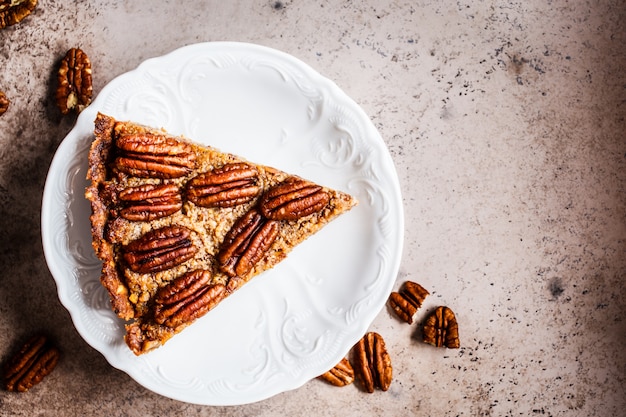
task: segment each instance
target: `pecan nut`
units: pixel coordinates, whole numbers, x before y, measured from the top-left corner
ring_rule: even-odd
[[[217,257],[220,269],[226,274],[232,277],[238,276],[243,277],[248,274],[263,257],[275,240],[278,234],[279,228],[279,223],[275,221],[266,219],[255,209],[251,209],[236,221],[225,237]]]
[[[245,282],[245,280],[240,277],[236,276],[234,277],[230,277],[227,282],[226,285],[226,291],[230,294],[239,289]]]
[[[413,317],[417,310],[421,307],[424,300],[430,293],[420,285],[411,281],[406,281],[400,292],[391,292],[389,299],[389,305],[400,318],[409,324],[413,323]]]
[[[67,52],[60,65],[57,76],[58,85],[55,96],[56,98],[56,103],[62,114],[67,114],[72,110],[79,113],[91,103],[92,93],[92,72],[90,60],[86,54],[79,48],[71,48]]]
[[[321,211],[328,203],[330,199],[328,193],[323,190],[321,186],[312,183],[297,177],[289,177],[288,179],[268,190],[261,198],[259,202],[259,208],[261,212],[266,218],[276,220],[296,220],[302,217]]]
[[[206,173],[201,174],[192,179],[188,182],[186,192],[187,198],[195,204],[202,207],[231,207],[249,202],[259,194],[260,188],[257,184],[258,173],[254,167],[244,163],[230,163]]]
[[[354,360],[355,374],[365,390],[373,394],[375,387],[387,392],[392,380],[392,367],[390,357],[386,349],[384,339],[377,333],[373,332],[369,332],[356,344],[353,350]]]
[[[0,115],[4,114],[8,109],[10,104],[10,102],[6,95],[3,91],[0,91]]]
[[[348,359],[342,357],[342,360],[330,370],[319,376],[319,378],[324,380],[333,385],[341,387],[351,384],[354,380],[354,370]]]
[[[117,148],[121,151],[121,155],[116,158],[115,167],[120,171],[130,175],[142,178],[158,178],[165,179],[182,177],[190,173],[195,167],[195,155],[190,144],[167,137],[148,133],[124,135],[117,138],[116,143]]]
[[[119,212],[120,216],[131,221],[149,221],[168,216],[178,211],[182,208],[182,197],[179,188],[174,184],[146,184],[138,186],[126,188],[119,193],[119,199],[122,203],[123,207]]]
[[[179,226],[167,226],[162,228],[153,230],[147,233],[138,239],[130,243],[123,248],[123,257],[131,270],[138,273],[146,273],[163,271],[174,267],[192,258],[197,251],[191,240],[191,231],[185,227]]]
[[[29,340],[23,346],[4,366],[4,380],[5,388],[9,391],[24,392],[28,390],[38,383],[54,369],[59,359],[60,354],[57,348],[44,335],[35,335]]]
[[[458,330],[458,324],[454,312],[446,306],[440,306],[428,316],[423,325],[423,341],[436,347],[459,348],[460,344]]]
[[[223,284],[210,285],[211,272],[206,270],[194,270],[179,277],[158,291],[154,299],[156,304],[154,317],[156,322],[174,328],[188,324],[205,314],[217,305],[227,295],[226,288]]]
[[[4,0],[0,2],[0,30],[11,25],[17,24],[30,14],[35,8],[37,4],[37,0]]]

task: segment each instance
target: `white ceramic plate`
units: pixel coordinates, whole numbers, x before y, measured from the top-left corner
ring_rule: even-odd
[[[47,262],[57,284],[59,296],[82,337],[111,363],[150,390],[181,401],[210,405],[230,405],[254,402],[297,387],[333,367],[361,337],[385,303],[396,277],[402,252],[403,212],[398,180],[392,160],[377,130],[360,107],[335,85],[302,62],[276,50],[249,44],[219,42],[189,45],[162,57],[147,60],[137,68],[111,81],[79,117],[75,126],[59,147],[51,164],[44,191],[42,211],[42,241]],[[258,277],[158,350],[136,358],[123,342],[124,325],[110,309],[108,295],[99,284],[100,263],[92,251],[89,220],[90,208],[84,196],[87,155],[97,111],[125,120],[162,128],[262,164],[266,164],[353,194],[361,203],[296,248],[284,262]]]

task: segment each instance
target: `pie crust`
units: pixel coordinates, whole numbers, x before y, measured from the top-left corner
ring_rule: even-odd
[[[88,185],[85,196],[91,203],[92,213],[90,217],[93,249],[102,262],[101,283],[109,293],[113,310],[126,322],[125,342],[136,356],[155,349],[216,306],[253,277],[274,267],[296,246],[332,220],[357,204],[356,199],[346,193],[316,184],[274,168],[254,163],[211,147],[199,145],[185,138],[173,136],[162,130],[124,121],[99,113],[95,121],[94,139],[89,154]]]

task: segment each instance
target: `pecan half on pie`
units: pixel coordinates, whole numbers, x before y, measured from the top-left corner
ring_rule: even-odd
[[[126,322],[126,343],[135,354],[139,355],[156,348],[216,306],[253,277],[274,267],[296,246],[336,217],[352,208],[357,201],[348,194],[319,185],[270,167],[252,163],[239,157],[168,134],[164,131],[98,114],[95,123],[95,137],[89,153],[88,187],[85,194],[92,207],[91,226],[94,250],[103,263],[100,281],[110,294],[113,310]]]

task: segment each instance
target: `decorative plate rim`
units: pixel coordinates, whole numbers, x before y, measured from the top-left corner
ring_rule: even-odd
[[[111,365],[127,373],[141,385],[159,394],[184,402],[207,405],[236,405],[260,401],[282,392],[297,388],[333,366],[365,332],[385,304],[399,269],[403,244],[404,217],[399,183],[391,157],[380,135],[365,112],[333,82],[318,73],[308,65],[288,54],[268,47],[248,43],[230,42],[205,42],[182,47],[162,56],[148,59],[132,70],[115,78],[105,86],[90,106],[81,113],[74,127],[58,147],[50,166],[42,200],[41,229],[44,254],[49,268],[55,280],[60,301],[69,312],[75,327],[86,342],[101,353]],[[291,77],[290,82],[305,95],[321,95],[323,103],[347,108],[358,122],[356,127],[363,142],[357,150],[367,149],[358,155],[349,155],[354,164],[375,164],[382,172],[373,173],[373,178],[363,179],[357,178],[341,179],[346,187],[355,187],[361,195],[360,199],[371,200],[372,212],[384,211],[384,220],[375,225],[385,243],[376,255],[382,259],[376,280],[376,297],[366,310],[357,311],[349,333],[344,336],[340,348],[335,348],[335,353],[317,361],[316,366],[306,367],[297,375],[287,375],[289,383],[278,383],[257,391],[247,392],[240,397],[226,397],[218,390],[210,394],[197,395],[163,384],[163,378],[152,375],[161,372],[163,367],[157,363],[161,354],[153,361],[150,354],[135,358],[130,351],[111,347],[116,336],[121,337],[118,323],[107,305],[108,299],[102,297],[103,291],[90,280],[87,285],[81,284],[83,278],[99,270],[99,263],[89,248],[79,247],[67,249],[69,236],[78,232],[85,219],[73,219],[74,209],[70,205],[85,205],[84,198],[74,195],[80,189],[86,156],[90,141],[85,138],[91,134],[96,113],[116,101],[119,90],[130,82],[143,82],[150,71],[176,59],[210,55],[217,52],[261,56],[276,72],[287,71],[279,77]],[[88,320],[93,320],[92,315],[97,315],[105,330],[98,330],[100,337],[96,337]],[[326,155],[330,156],[349,151],[333,143]],[[385,184],[385,191],[368,187],[369,182]],[[95,297],[90,306],[84,307],[83,297]],[[339,131],[345,128],[340,120],[332,126]],[[341,119],[341,110],[332,110],[331,115]],[[260,282],[252,281],[246,286],[260,286]],[[259,65],[258,61],[250,64],[254,71]],[[312,92],[306,82],[311,82],[315,88]],[[319,97],[315,97],[310,100],[318,105]],[[385,192],[379,199],[376,192]],[[312,107],[311,112],[320,110]],[[383,208],[375,207],[379,203]]]

